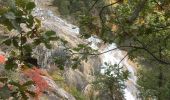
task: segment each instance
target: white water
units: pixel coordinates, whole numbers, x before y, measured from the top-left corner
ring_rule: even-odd
[[[41,7],[39,7],[35,9],[34,14],[35,16],[39,17],[42,21],[43,26],[49,29],[51,29],[57,32],[59,36],[60,35],[67,35],[71,37],[74,37],[74,39],[80,39],[76,36],[79,34],[79,28],[73,25],[68,23],[55,15],[52,11],[40,8]],[[136,92],[135,84],[136,82],[135,70],[133,66],[131,66],[128,62],[128,58],[125,58],[120,65],[125,67],[130,73],[130,76],[128,82],[126,82],[127,89],[126,87],[125,92],[125,96],[126,100],[136,100],[135,94]],[[117,49],[116,50],[109,52],[106,53],[102,55],[101,56],[102,61],[103,65],[104,65],[104,62],[111,63],[109,64],[115,65],[113,64],[118,64],[124,56],[124,55],[121,50]],[[105,48],[99,48],[97,44],[101,42],[101,40],[97,38],[92,37],[87,41],[92,42],[91,45],[91,47],[94,49],[98,49],[102,52],[107,51],[111,49],[116,48],[116,44],[115,43],[108,45],[105,46]],[[103,66],[103,69],[101,69],[101,73],[103,73],[105,69],[105,67],[107,66]]]
[[[76,37],[79,33],[79,28],[76,26],[68,23],[57,16],[54,15],[52,11],[40,8],[37,8],[35,9],[33,14],[38,17],[42,19],[41,20],[44,26],[46,26],[46,28],[52,29],[50,28],[55,28],[55,31],[59,32],[63,31],[62,32],[67,34],[68,32],[68,34],[74,36],[72,37]]]
[[[110,52],[108,52],[102,55],[101,57],[103,61],[103,70],[102,68],[101,73],[104,73],[104,71],[106,67],[107,66],[104,66],[104,63],[105,62],[109,63],[113,65],[115,64],[119,64],[120,63],[120,67],[121,66],[125,66],[130,73],[129,81],[132,81],[133,84],[137,83],[136,82],[136,78],[134,74],[135,73],[133,67],[134,66],[130,66],[127,61],[127,58],[124,59],[121,63],[119,62],[124,58],[124,56],[121,50],[117,49],[115,50],[114,50]],[[125,90],[125,96],[126,100],[135,100],[135,98],[132,94],[130,90],[126,89]],[[113,48],[117,48],[116,44],[114,43],[112,44],[107,46],[103,51],[107,51],[113,49]],[[128,84],[125,85],[128,87]]]
[[[135,86],[136,82],[135,70],[133,66],[131,66],[128,62],[128,58],[125,58],[122,62],[121,60],[124,58],[125,54],[123,54],[121,50],[117,49],[114,50],[103,54],[102,53],[101,57],[103,65],[101,71],[101,73],[104,73],[107,68],[104,63],[106,62],[112,65],[117,64],[119,64],[120,63],[120,66],[124,66],[130,73],[130,78],[129,76],[128,82],[125,83],[127,87],[124,91],[125,92],[125,96],[126,100],[135,100],[136,98],[135,96],[136,90]],[[91,42],[91,46],[92,48],[97,50],[98,49],[99,49],[99,51],[103,52],[108,51],[112,49],[117,48],[116,44],[114,43],[111,44],[106,46],[106,48],[105,46],[103,50],[103,48],[98,48],[98,47],[97,44],[101,42],[101,40],[97,38],[91,37],[91,38],[87,40],[90,42]],[[121,63],[120,62],[121,61]]]

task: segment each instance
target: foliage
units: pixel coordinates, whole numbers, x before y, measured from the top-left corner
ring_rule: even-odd
[[[56,36],[54,31],[49,31],[43,32],[40,30],[41,24],[40,20],[39,20],[32,15],[32,11],[35,7],[35,3],[29,0],[8,0],[6,1],[1,1],[3,7],[0,8],[0,24],[4,26],[10,31],[8,39],[5,39],[1,45],[5,45],[14,48],[9,52],[9,56],[6,61],[5,60],[5,57],[1,57],[0,61],[4,62],[5,61],[5,68],[8,72],[12,71],[14,72],[21,73],[23,69],[24,70],[27,69],[26,73],[24,74],[30,78],[25,79],[28,80],[31,78],[32,81],[27,81],[23,83],[21,79],[17,81],[14,79],[10,79],[9,77],[1,78],[2,88],[0,91],[0,97],[3,99],[8,99],[12,97],[18,100],[27,100],[30,96],[34,97],[41,92],[42,92],[48,87],[48,83],[40,76],[40,70],[36,68],[32,67],[38,64],[37,63],[32,56],[32,52],[35,47],[43,43],[46,48],[50,49],[51,47],[50,41],[55,41],[59,39],[60,38]],[[35,85],[36,87],[36,91],[32,91],[30,90],[30,86],[32,86]],[[11,31],[12,31],[15,30],[15,34],[14,36],[10,36]],[[13,88],[8,89],[8,86],[12,86]]]
[[[82,1],[78,0],[54,0],[53,3],[55,5],[59,8],[59,13],[60,11],[61,15],[66,16],[70,15],[73,16],[77,13],[79,13],[83,12],[83,13],[87,12],[90,7],[91,3],[92,5],[91,0],[80,0]]]
[[[159,80],[161,83],[161,85],[150,85],[151,83],[155,84],[150,80],[146,80],[146,82],[140,78],[138,80],[140,84],[139,85],[147,91],[148,94],[152,94],[150,98],[155,98],[159,100],[168,99],[168,98],[165,94],[163,98],[161,93],[163,89],[168,95],[169,91],[166,87],[169,81],[168,79],[166,80],[161,79],[158,77],[166,77],[167,75],[161,74],[165,72],[165,70],[157,70],[159,69],[168,69],[170,62],[170,36],[169,32],[170,24],[170,12],[169,14],[170,8],[170,1],[168,0],[113,0],[113,2],[109,3],[106,0],[103,5],[102,0],[96,0],[96,2],[91,1],[88,5],[93,5],[91,9],[84,13],[82,9],[78,10],[82,13],[79,13],[80,17],[79,22],[81,33],[83,37],[88,38],[93,35],[96,35],[102,39],[105,43],[111,43],[115,42],[118,44],[118,48],[126,50],[129,52],[128,55],[131,60],[137,60],[141,64],[146,67],[153,66],[147,71],[139,72],[147,75],[151,72],[156,70],[155,74],[158,74],[157,78],[154,74],[149,77],[154,77],[154,80]],[[148,86],[155,86],[157,93],[149,90]],[[63,1],[68,1],[66,6],[71,5],[68,0]],[[113,30],[113,26],[117,26],[115,30]],[[160,87],[162,89],[156,89]],[[142,90],[141,93],[145,93]],[[82,5],[87,3],[84,2]],[[100,6],[98,9],[98,4]],[[144,77],[146,76],[141,76]]]
[[[59,68],[62,70],[66,67],[68,66],[72,68],[73,69],[74,69],[78,68],[81,64],[82,61],[86,61],[87,62],[90,54],[91,55],[96,55],[94,54],[98,51],[97,50],[93,50],[88,44],[79,44],[75,47],[71,47],[67,46],[66,45],[62,52],[65,53],[60,56],[58,56],[54,57],[54,61],[55,63],[58,67]]]
[[[94,86],[102,92],[108,93],[111,99],[112,100],[123,100],[124,98],[123,94],[124,92],[124,88],[126,87],[124,83],[128,78],[128,71],[124,71],[121,69],[123,68],[116,65],[112,65],[105,63],[106,67],[107,67],[104,73],[105,74],[97,74],[96,79],[93,84],[94,84]]]
[[[138,1],[134,2],[134,4],[130,2],[130,1],[125,4],[122,4],[116,7],[115,6],[117,19],[114,20],[114,24],[118,25],[120,29],[116,31],[116,35],[115,39],[118,44],[119,42],[121,46],[127,39],[129,42],[128,46],[129,46],[128,50],[132,50],[134,51],[129,54],[129,56],[132,60],[137,59],[145,67],[142,67],[142,71],[139,71],[138,83],[140,90],[142,99],[149,99],[164,100],[169,99],[169,96],[165,94],[169,94],[169,90],[166,88],[169,87],[169,78],[168,80],[169,73],[167,73],[169,65],[170,56],[169,54],[170,50],[169,45],[170,41],[169,34],[169,20],[170,18],[168,13],[169,11],[169,7],[168,9],[170,3],[169,1],[153,0],[149,0],[144,3],[143,7],[139,12],[135,12],[135,8],[136,10],[142,2]],[[132,20],[130,19],[135,16],[136,16],[136,18]],[[135,14],[139,13],[137,16]]]
[[[71,87],[71,85],[67,91],[71,94],[77,99],[75,100],[87,100],[87,97],[82,94],[84,93],[82,93],[74,87]]]
[[[150,99],[154,99],[165,100],[169,98],[169,92],[170,94],[169,86],[170,88],[169,76],[170,78],[169,73],[169,71],[170,69],[165,67],[161,66],[161,70],[159,66],[154,66],[154,71],[153,68],[144,68],[138,71],[138,83],[140,87],[137,88],[141,91],[139,95],[140,97],[147,100]],[[161,75],[162,74],[160,78],[160,71],[162,72]]]
[[[0,45],[5,45],[9,47],[12,47],[12,49],[9,53],[9,56],[5,62],[5,68],[7,71],[11,71],[19,73],[23,72],[25,76],[28,76],[26,80],[30,79],[36,84],[31,84],[36,87],[36,90],[32,92],[27,87],[26,89],[25,84],[21,84],[19,79],[18,81],[13,81],[13,79],[10,79],[10,82],[12,81],[11,85],[15,87],[19,87],[19,91],[18,88],[15,93],[16,94],[18,99],[28,99],[27,93],[30,94],[36,94],[36,98],[38,96],[44,91],[48,88],[48,84],[41,76],[41,71],[34,66],[39,67],[37,63],[37,62],[36,58],[32,57],[33,50],[39,45],[43,45],[47,48],[50,49],[52,48],[51,41],[60,41],[62,45],[66,47],[67,41],[58,37],[54,31],[47,31],[45,32],[40,30],[41,24],[40,20],[34,17],[31,12],[35,7],[35,3],[29,0],[9,0],[7,1],[2,1],[7,5],[3,5],[3,6],[0,10],[1,11],[0,16],[0,24],[1,24],[6,27],[9,31],[10,32],[14,30],[15,31],[15,35],[11,37],[10,33],[8,38],[4,40],[2,44]],[[87,60],[87,54],[93,51],[92,50],[92,49],[86,45],[82,44],[81,44],[76,48],[73,49],[75,50],[70,50],[70,48],[68,48],[69,51],[72,55],[67,58],[68,60],[71,59],[71,64],[74,69],[79,65],[81,60]],[[55,61],[56,63],[60,69],[63,69],[65,65],[65,61],[61,58],[56,56]],[[82,99],[79,92],[74,89],[71,91],[78,99]],[[8,88],[4,87],[3,90],[7,92],[9,98],[15,96],[9,91],[8,93]],[[82,53],[86,53],[86,55],[82,55],[79,59],[79,55],[73,56],[76,55],[71,53],[76,53],[81,51]],[[3,85],[5,86],[11,84],[7,83]],[[3,93],[2,91],[2,95],[4,95]],[[8,76],[7,79],[9,80]],[[29,95],[32,96],[34,95]]]
[[[87,100],[87,97],[84,96],[82,92],[81,94],[81,91],[77,90],[74,86],[70,86],[69,84],[66,84],[64,77],[62,75],[62,71],[60,70],[56,71],[55,70],[52,74],[51,72],[51,76],[56,83],[60,85],[63,89],[72,95],[77,99],[75,100]]]
[[[28,81],[24,83],[20,84],[19,82],[16,82],[8,80],[8,78],[0,78],[1,83],[3,84],[0,90],[0,98],[3,99],[7,99],[11,97],[13,97],[15,99],[20,99],[27,100],[29,95],[32,95],[30,96],[35,97],[35,93],[32,91],[28,90],[29,87],[34,84],[33,81]]]
[[[96,35],[102,39],[106,43],[111,43],[116,42],[119,46],[120,49],[124,49],[128,51],[129,58],[132,60],[137,60],[146,67],[151,66],[150,69],[146,70],[144,69],[139,73],[138,82],[141,92],[143,99],[151,98],[155,98],[159,100],[165,99],[169,99],[169,90],[166,88],[169,87],[169,82],[168,78],[169,74],[167,71],[170,64],[170,36],[169,32],[170,24],[170,8],[170,0],[115,0],[110,4],[102,0],[91,1],[89,0],[55,0],[54,3],[56,3],[59,8],[60,13],[65,15],[72,14],[76,19],[77,17],[80,27],[82,37],[88,38],[92,35]],[[31,12],[36,5],[28,0],[15,0],[15,3],[10,0],[7,1],[3,0],[3,4],[0,8],[0,23],[5,26],[6,26],[8,30],[17,30],[18,34],[4,41],[3,44],[15,48],[11,51],[10,55],[5,64],[5,68],[8,70],[15,70],[20,68],[19,64],[20,65],[26,65],[28,68],[33,66],[30,62],[26,62],[28,57],[32,57],[31,55],[33,48],[40,44],[44,44],[47,48],[51,49],[50,41],[60,40],[53,31],[41,32],[39,29],[41,24],[39,20],[35,18],[31,15]],[[126,78],[123,73],[119,72],[118,75],[116,74],[117,70],[113,69],[116,76],[110,73],[113,71],[106,71],[105,75],[101,75],[105,81],[99,80],[108,87],[106,89],[107,91],[110,87],[106,85],[111,85],[111,88],[114,86],[119,86],[114,90],[119,90],[118,92],[110,91],[113,99],[113,93],[116,97],[123,98],[121,89],[123,89],[122,85],[120,81],[125,81]],[[94,55],[93,50],[86,45],[81,44],[72,50],[68,49],[69,53],[72,55],[67,58],[72,60],[71,63],[72,67],[75,68],[81,63],[81,60],[87,60],[88,55]],[[65,65],[63,58],[56,58],[56,62],[62,70]],[[147,77],[153,79],[154,83],[146,78]],[[30,31],[26,32],[23,27],[23,26]],[[116,30],[113,31],[113,26],[116,26]],[[107,84],[104,83],[111,82],[115,84]],[[161,94],[164,90],[165,95]],[[154,74],[149,74],[150,72],[154,72]],[[7,89],[7,86],[3,88],[3,89]],[[29,43],[28,40],[33,40]],[[143,73],[146,77],[142,75]]]

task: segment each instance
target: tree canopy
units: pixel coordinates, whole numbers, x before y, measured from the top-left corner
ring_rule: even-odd
[[[54,4],[58,6],[59,10],[62,15],[71,15],[76,22],[75,22],[80,28],[81,38],[88,38],[92,36],[98,36],[105,43],[111,44],[112,43],[117,43],[119,49],[126,50],[129,57],[132,60],[139,63],[137,87],[139,91],[139,98],[147,100],[151,99],[162,100],[168,100],[170,92],[169,88],[170,86],[169,76],[170,57],[170,0],[54,0]],[[37,63],[30,63],[30,58],[36,62],[36,61],[32,56],[32,50],[38,45],[42,44],[48,49],[52,48],[51,41],[61,41],[64,45],[68,42],[60,38],[56,35],[54,31],[40,31],[41,21],[33,16],[31,12],[36,6],[34,2],[27,0],[0,0],[0,24],[6,27],[8,31],[15,30],[16,32],[15,36],[7,38],[2,41],[1,45],[5,45],[14,48],[9,52],[9,56],[5,64],[5,69],[9,71],[22,71],[19,69],[31,68],[37,65]],[[3,85],[0,92],[0,98],[5,99],[17,94],[16,99],[28,99],[26,93],[32,96],[36,95],[34,91],[30,91],[28,87],[36,83],[32,80],[28,80],[22,84],[18,81],[11,80],[5,77],[6,78],[0,78],[0,80]],[[111,69],[116,67],[111,66],[108,70],[100,81],[102,85],[106,86],[111,86],[112,89],[110,91],[112,96],[117,97],[123,99],[123,95],[122,89],[124,88],[124,84],[117,84],[121,81],[125,81],[126,77],[125,78],[126,73],[118,73],[117,77],[113,76],[110,72],[110,70],[116,71],[117,69]],[[80,44],[75,48],[71,49],[67,48],[68,52],[72,55],[78,55],[76,56],[68,56],[68,59],[72,61],[71,65],[74,70],[79,65],[82,60],[87,60],[89,55],[98,55],[103,54],[91,49],[88,45]],[[63,69],[65,65],[64,60],[56,57],[55,61],[59,65],[60,69]],[[15,87],[14,90],[11,91],[9,87],[11,85]],[[116,88],[114,87],[118,88],[118,91],[111,91]],[[4,58],[0,56],[0,63]],[[109,85],[105,84],[109,82]],[[110,83],[114,81],[111,85]],[[28,29],[29,31],[24,30]],[[4,91],[6,92],[4,95]]]
[[[141,95],[143,99],[147,99],[151,98],[152,99],[165,100],[169,99],[169,91],[168,89],[169,85],[169,81],[168,77],[169,77],[170,55],[170,15],[169,11],[170,11],[170,0],[93,0],[95,1],[88,2],[90,7],[86,6],[84,7],[90,8],[85,12],[81,12],[77,15],[79,19],[79,24],[81,31],[82,37],[87,38],[91,36],[96,35],[101,38],[104,42],[109,43],[117,43],[119,49],[126,50],[130,59],[138,62],[140,67],[138,71],[138,80],[139,90],[141,91]],[[67,4],[67,6],[72,7],[72,4]],[[68,2],[72,2],[68,0],[63,0]],[[86,2],[86,0],[82,0],[81,2]],[[82,11],[82,9],[77,10]],[[62,8],[59,9],[62,10]]]

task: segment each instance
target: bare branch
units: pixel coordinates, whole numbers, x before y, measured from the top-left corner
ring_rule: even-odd
[[[120,2],[119,0],[115,2],[107,5],[103,6],[99,13],[100,19],[102,23],[103,26],[104,21],[102,17],[103,12],[106,8],[111,6]]]
[[[117,65],[119,66],[124,59],[131,53],[134,51],[132,50],[128,52],[127,53],[122,59],[121,59]]]
[[[100,0],[96,0],[89,10],[90,12],[94,7]]]
[[[138,49],[146,51],[149,55],[151,55],[154,59],[162,64],[169,65],[170,65],[170,62],[165,61],[161,59],[160,59],[150,51],[146,48],[145,47],[133,46],[120,46],[115,48],[114,48],[107,51],[106,51],[99,53],[90,53],[87,55],[100,55],[104,54],[108,52],[110,52],[117,49],[122,49],[120,50],[127,48],[131,48],[136,49],[140,50]],[[72,53],[73,55],[76,54],[88,54],[86,53]]]

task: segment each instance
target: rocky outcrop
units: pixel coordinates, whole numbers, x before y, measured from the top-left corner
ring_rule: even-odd
[[[50,91],[48,91],[43,94],[43,96],[41,96],[40,100],[41,100],[42,97],[42,99],[47,98],[49,100],[76,100],[73,96],[68,93],[60,87],[51,79],[45,76],[41,76],[48,82],[48,84],[50,87]]]
[[[88,83],[87,79],[84,77],[84,74],[77,70],[75,70],[69,69],[65,71],[64,76],[67,83],[68,84],[72,86],[77,86],[75,87],[79,90],[83,90],[86,86]]]
[[[68,41],[70,46],[74,47],[78,44],[81,43],[85,43],[88,41],[78,38],[79,33],[79,29],[78,27],[68,23],[57,16],[56,13],[52,12],[56,8],[50,6],[53,0],[45,0],[39,1],[41,0],[35,0],[37,4],[37,8],[35,10],[33,14],[42,20],[42,27],[43,27],[48,30],[54,30],[57,34],[59,36],[63,38]],[[101,63],[100,62],[100,58],[96,57],[92,57],[87,61],[89,62],[83,62],[81,66],[80,65],[79,70],[66,69],[64,74],[65,78],[68,83],[73,85],[77,87],[78,89],[83,90],[83,88],[85,88],[88,83],[90,83],[93,78],[94,73],[97,71],[99,71]],[[47,59],[49,60],[54,53],[55,51],[55,54],[58,50],[54,48],[55,49],[51,51],[49,50],[41,51],[42,56],[44,57],[41,58]],[[48,57],[44,56],[43,55],[48,55]],[[43,60],[39,60],[42,61],[43,63]],[[51,66],[55,67],[54,65]]]

